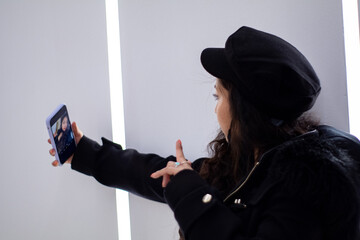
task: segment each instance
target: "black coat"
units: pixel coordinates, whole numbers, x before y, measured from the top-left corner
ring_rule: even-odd
[[[217,190],[208,185],[198,174],[203,158],[192,163],[195,171],[183,170],[173,177],[165,189],[161,188],[161,179],[150,179],[151,173],[166,166],[167,161],[176,161],[174,156],[163,158],[154,154],[143,154],[131,149],[123,150],[121,146],[104,139],[102,146],[86,137],[81,139],[72,162],[72,168],[85,174],[93,176],[100,182],[108,186],[120,188],[149,199],[167,203],[174,212],[175,217],[187,240],[219,239],[256,240],[285,239],[328,240],[333,239],[352,240],[359,239],[360,206],[359,173],[360,143],[355,137],[327,126],[321,126],[316,130],[295,138],[276,147],[265,153],[246,178],[241,181],[238,187],[225,198],[220,197]]]

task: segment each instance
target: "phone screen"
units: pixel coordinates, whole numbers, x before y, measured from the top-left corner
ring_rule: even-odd
[[[68,113],[65,105],[50,119],[51,130],[59,159],[60,163],[62,164],[74,153],[75,149],[75,141]]]

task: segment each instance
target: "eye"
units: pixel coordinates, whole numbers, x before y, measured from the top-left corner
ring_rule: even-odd
[[[214,97],[216,101],[220,98],[219,97],[217,94],[213,94],[213,98]]]

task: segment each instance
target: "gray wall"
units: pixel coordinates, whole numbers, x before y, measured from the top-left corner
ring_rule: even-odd
[[[0,192],[0,239],[116,239],[115,195],[113,190],[102,186],[89,177],[71,171],[68,166],[59,169],[51,168],[48,152],[47,135],[44,121],[46,117],[59,102],[66,102],[69,107],[71,120],[76,120],[86,135],[98,140],[103,136],[111,138],[111,127],[107,67],[104,1],[90,0],[60,1],[22,0],[0,0],[0,96],[2,133],[0,139]],[[223,46],[227,36],[244,24],[277,34],[291,42],[301,50],[313,64],[323,84],[323,91],[315,110],[325,123],[334,125],[344,130],[348,129],[341,1],[310,0],[296,1],[277,0],[269,1],[223,0],[170,1],[160,0],[147,1],[119,0],[126,125],[127,146],[135,148],[143,152],[155,152],[164,156],[174,153],[176,139],[182,139],[186,157],[191,160],[206,155],[206,145],[215,135],[217,126],[212,96],[214,79],[201,68],[199,57],[201,50],[210,46]],[[177,239],[177,226],[167,206],[147,201],[131,195],[130,199],[133,240],[152,239]]]
[[[181,1],[153,0],[119,0],[119,5],[124,89],[126,136],[127,146],[145,152],[155,152],[164,156],[174,154],[175,142],[178,138],[182,139],[186,157],[191,160],[206,155],[206,145],[214,137],[217,128],[214,110],[215,103],[212,98],[214,79],[205,72],[200,65],[199,58],[202,49],[211,46],[224,46],[226,38],[240,26],[247,25],[277,34],[294,44],[311,62],[322,81],[323,91],[314,110],[324,123],[331,124],[348,131],[347,99],[345,73],[342,15],[342,5],[340,0],[305,0],[299,1],[277,0],[270,1],[266,0],[225,0],[221,1],[211,0]],[[148,239],[177,239],[177,227],[171,212],[167,206],[130,196],[130,205],[133,240]]]
[[[45,119],[59,103],[64,102],[68,105],[71,121],[77,121],[82,130],[89,136],[97,140],[102,136],[111,137],[110,103],[108,78],[105,13],[104,1],[90,0],[30,0],[0,0],[0,105],[1,113],[0,124],[1,128],[0,141],[0,239],[8,240],[29,239],[42,239],[47,240],[74,239],[117,239],[115,191],[100,185],[93,179],[70,170],[69,166],[54,169],[51,165],[52,158],[48,152],[50,146],[47,142],[48,134],[45,125]]]

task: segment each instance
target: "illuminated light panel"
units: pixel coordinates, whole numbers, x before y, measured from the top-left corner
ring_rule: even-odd
[[[123,99],[122,77],[121,64],[120,35],[119,27],[118,4],[118,0],[105,0],[106,12],[107,37],[108,49],[108,59],[109,73],[110,91],[111,109],[112,129],[113,141],[120,144],[126,149],[125,134],[124,114]],[[129,196],[127,192],[117,189],[116,192],[117,216],[118,226],[118,238],[121,240],[131,240],[130,216],[129,205]]]
[[[349,117],[350,133],[360,138],[360,106],[359,108],[360,100],[360,57],[359,20],[357,0],[342,0],[343,10],[344,32],[345,47],[346,65],[347,84]]]

